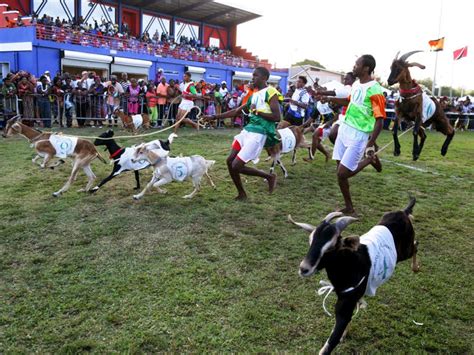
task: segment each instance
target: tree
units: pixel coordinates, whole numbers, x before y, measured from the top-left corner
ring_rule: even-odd
[[[292,66],[296,66],[309,65],[317,67],[324,69],[327,69],[322,64],[315,60],[307,59],[302,60],[304,61],[300,61],[292,65]]]

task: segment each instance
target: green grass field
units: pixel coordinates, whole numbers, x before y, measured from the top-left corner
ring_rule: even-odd
[[[307,233],[289,224],[286,217],[290,212],[296,220],[317,224],[326,214],[343,205],[332,162],[325,164],[319,152],[313,165],[301,161],[306,152],[300,151],[296,167],[289,166],[289,156],[284,156],[291,177],[280,180],[274,195],[267,195],[265,182],[251,177],[246,184],[250,199],[247,203],[232,201],[236,193],[225,168],[226,153],[237,130],[195,132],[183,129],[172,147],[172,155],[200,154],[217,162],[211,173],[217,185],[216,191],[204,182],[202,191],[191,201],[180,198],[193,189],[190,182],[169,184],[167,196],[153,191],[138,202],[132,200],[134,182],[133,173],[126,173],[107,184],[95,195],[75,192],[87,182],[82,172],[69,192],[56,200],[51,194],[62,186],[70,172],[70,163],[55,170],[42,170],[31,164],[33,152],[27,141],[20,137],[1,139],[0,147],[0,353],[149,352],[315,352],[323,345],[335,321],[324,314],[317,291],[319,279],[326,279],[325,272],[307,279],[298,277],[298,266],[307,250]],[[402,156],[393,158],[390,147],[383,155],[384,171],[379,175],[370,167],[351,180],[353,197],[360,221],[347,228],[346,235],[362,234],[379,220],[383,212],[404,207],[410,194],[419,199],[414,211],[421,272],[413,275],[408,261],[399,264],[392,279],[378,290],[375,298],[366,298],[369,307],[357,315],[345,342],[337,348],[337,353],[421,353],[425,352],[474,353],[474,259],[472,255],[474,247],[474,134],[457,133],[446,158],[439,154],[444,136],[430,132],[419,162],[411,162],[411,133],[401,138]],[[99,180],[109,174],[112,167],[95,160],[93,169]],[[71,130],[73,134],[98,134],[99,129]],[[379,140],[379,146],[391,141],[391,135],[384,131]],[[142,172],[142,184],[149,180],[152,171]],[[414,166],[424,171],[416,171],[392,162]],[[330,295],[328,305],[332,309],[336,295]],[[128,145],[138,142],[130,140],[118,143]],[[267,169],[268,161],[258,165]]]

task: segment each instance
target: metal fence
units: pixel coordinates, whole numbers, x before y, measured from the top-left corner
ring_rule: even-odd
[[[66,93],[60,96],[52,94],[41,95],[39,94],[13,95],[6,97],[0,95],[0,116],[0,123],[1,127],[6,120],[17,115],[21,115],[23,121],[30,125],[36,125],[48,128],[55,124],[68,127],[101,126],[106,123],[110,125],[118,125],[119,119],[113,112],[118,108],[128,115],[141,114],[148,114],[153,125],[159,127],[174,124],[178,111],[180,100],[169,99],[165,104],[150,105],[149,99],[159,99],[158,97],[132,96],[128,94],[117,95],[99,94],[95,95],[80,91],[76,91],[72,93]],[[213,99],[203,98],[195,99],[194,104],[200,108],[202,114],[214,115],[228,110],[227,100],[221,104]],[[241,117],[226,121],[228,126],[242,126],[244,122]],[[192,109],[187,116],[192,120],[196,122],[199,109]],[[218,122],[214,127],[223,127],[225,122]]]

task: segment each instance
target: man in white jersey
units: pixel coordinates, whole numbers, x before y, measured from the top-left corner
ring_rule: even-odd
[[[299,76],[297,81],[295,90],[292,95],[291,99],[286,99],[289,103],[289,107],[287,112],[285,115],[284,120],[279,123],[279,129],[285,128],[291,125],[299,126],[303,124],[306,110],[308,107],[310,96],[307,91],[305,87],[307,83],[307,79],[303,76]]]
[[[352,72],[359,80],[353,84],[350,98],[343,99],[325,96],[320,99],[343,106],[348,106],[345,119],[340,126],[333,153],[333,159],[337,161],[338,168],[337,173],[338,182],[345,202],[345,207],[339,211],[348,214],[355,214],[350,192],[348,179],[356,174],[371,163],[379,173],[382,169],[381,163],[375,153],[375,146],[376,140],[383,127],[383,120],[386,116],[385,111],[385,101],[380,84],[371,77],[376,64],[374,57],[370,55],[364,55],[357,59]],[[364,150],[367,157],[363,160]]]

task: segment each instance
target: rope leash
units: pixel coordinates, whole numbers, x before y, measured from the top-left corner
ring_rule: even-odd
[[[373,154],[377,155],[394,143],[394,139],[391,140],[393,141],[391,141],[385,145],[376,152]],[[397,137],[398,138],[402,137],[403,135],[407,133],[414,128],[413,127],[413,126],[409,128],[404,132]]]
[[[198,113],[197,117],[199,122],[202,113],[201,108],[197,106],[193,106],[190,110],[186,110],[186,114],[179,120],[172,125],[167,127],[160,130],[149,133],[139,134],[141,135],[121,136],[116,136],[108,138],[101,137],[97,136],[90,136],[70,135],[78,138],[89,139],[98,139],[105,140],[122,139],[126,139],[146,137],[156,135],[162,133],[171,129],[181,124],[181,123],[187,116],[192,109],[196,108],[198,109]],[[177,99],[181,98],[181,95],[173,99],[170,103],[171,106]],[[170,110],[168,110],[164,120],[168,121],[169,117]],[[43,133],[58,134],[57,132],[45,132]]]
[[[334,290],[334,286],[328,281],[324,280],[320,280],[319,283],[321,286],[317,291],[318,296],[321,296],[325,294],[325,296],[322,303],[322,306],[325,312],[328,316],[332,317],[332,314],[327,310],[326,305],[326,301],[328,297]],[[364,309],[368,306],[365,300],[361,298],[357,303],[356,313],[355,311],[354,317],[358,315],[359,309]],[[365,276],[364,278],[362,278],[358,285],[342,291],[342,293],[350,292],[351,291],[358,287],[365,280]]]

